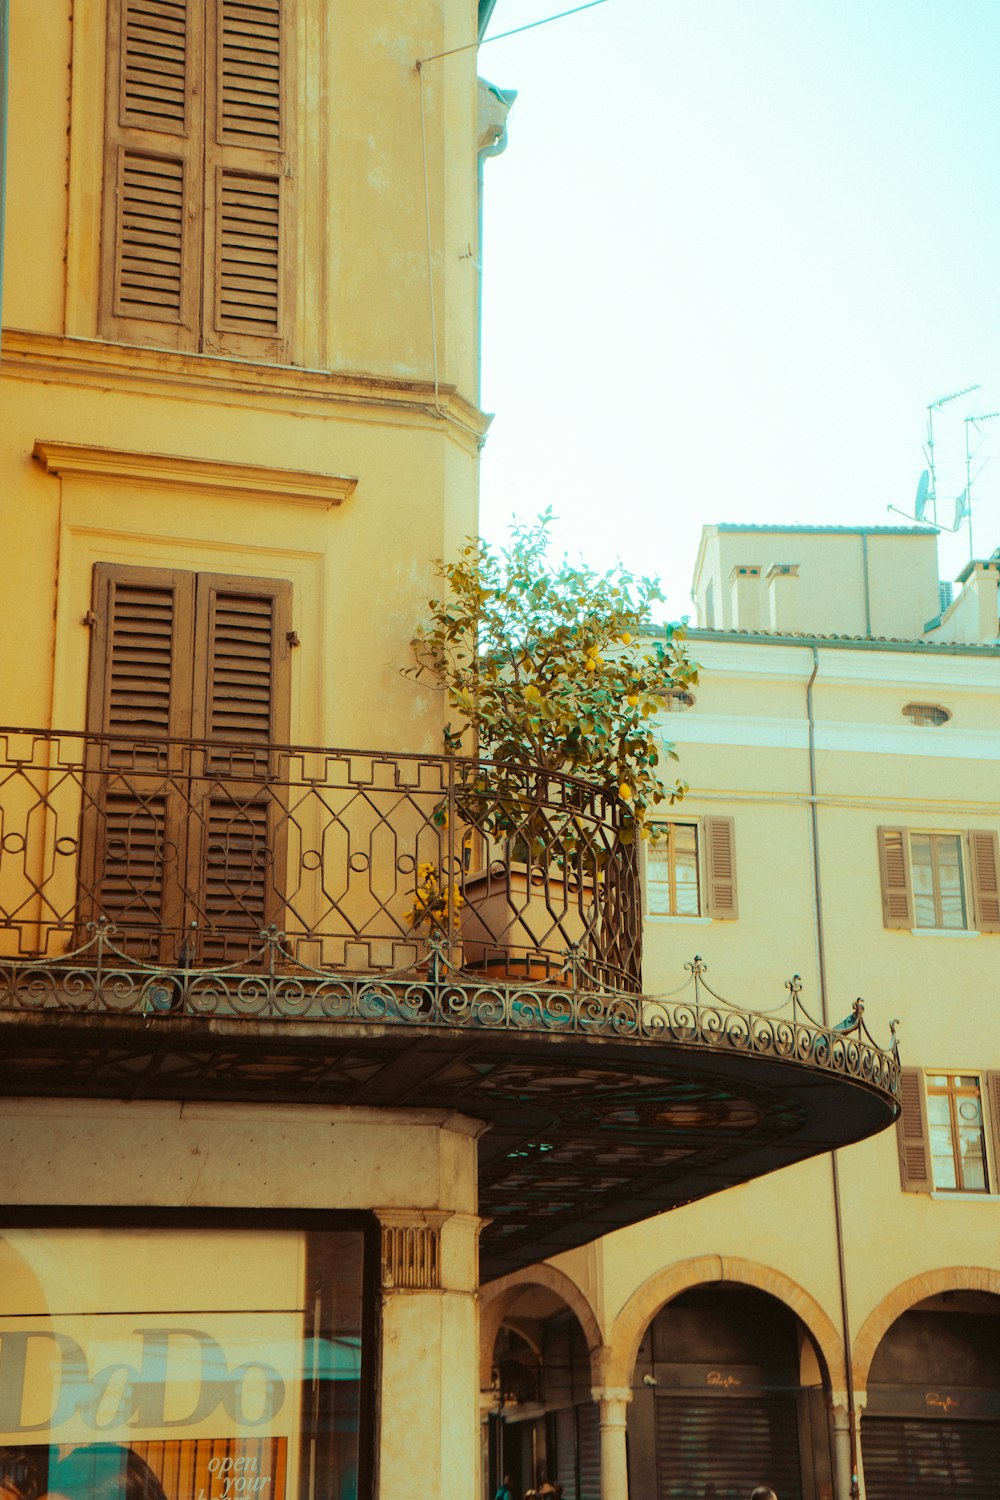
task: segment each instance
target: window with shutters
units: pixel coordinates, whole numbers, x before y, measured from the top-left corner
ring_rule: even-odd
[[[276,918],[280,910],[283,821],[275,744],[288,741],[291,586],[282,581],[99,564],[94,570],[93,627],[88,704],[88,731],[97,737],[90,752],[83,817],[80,904],[82,920],[107,917],[132,955],[171,963],[198,955],[203,962],[229,962],[259,943],[260,928]]]
[[[925,1078],[927,1110],[934,1186],[937,1190],[987,1192],[987,1171],[983,1111],[979,1079],[977,1075],[927,1074]]]
[[[940,932],[967,930],[982,932],[1000,932],[1000,844],[996,831],[971,830],[964,834],[882,827],[877,831],[884,926]]]
[[[901,1081],[901,1112],[897,1125],[902,1188],[907,1192],[1000,1193],[1000,1072],[973,1073],[934,1072],[904,1068]]]
[[[653,826],[646,850],[646,911],[648,916],[735,918],[737,914],[734,833],[733,820],[728,818],[704,818],[696,822],[665,822]]]
[[[102,262],[102,332],[116,340],[274,361],[288,358],[288,278],[291,267],[293,161],[290,76],[291,0],[109,0],[107,112]]]

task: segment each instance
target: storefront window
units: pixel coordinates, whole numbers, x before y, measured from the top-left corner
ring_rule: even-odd
[[[259,1230],[213,1226],[209,1228],[21,1228],[0,1230],[0,1500],[356,1500],[364,1491],[365,1380],[364,1234],[359,1230]]]

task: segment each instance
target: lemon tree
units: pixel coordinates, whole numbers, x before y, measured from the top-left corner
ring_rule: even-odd
[[[549,561],[550,511],[531,525],[512,527],[509,544],[499,550],[478,539],[468,539],[455,560],[435,564],[444,588],[429,603],[429,618],[411,638],[415,662],[403,671],[442,689],[451,715],[443,733],[446,753],[483,756],[494,763],[487,781],[477,788],[488,812],[477,821],[491,833],[523,826],[524,767],[536,773],[570,773],[618,796],[630,828],[644,834],[651,809],[683,795],[684,783],[664,777],[664,762],[678,758],[655,727],[671,693],[697,681],[697,668],[687,657],[682,626],[653,626],[652,609],[663,597],[656,579],[634,576],[619,565],[602,575],[581,564]]]

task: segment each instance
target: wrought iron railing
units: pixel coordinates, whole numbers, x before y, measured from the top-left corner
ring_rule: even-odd
[[[451,984],[500,981],[627,995],[640,989],[641,935],[637,853],[619,799],[577,779],[454,757],[0,729],[0,970],[21,984],[56,963],[81,975],[99,965],[124,998],[127,970],[140,976],[134,1009],[153,1004],[140,977],[174,974],[183,987],[199,974],[252,976],[269,966],[317,977],[447,973]]]

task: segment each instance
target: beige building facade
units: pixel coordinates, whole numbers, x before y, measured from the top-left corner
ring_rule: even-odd
[[[898,1112],[899,1063],[855,1022],[847,1036],[805,1022],[790,1039],[761,1031],[732,1059],[643,999],[640,865],[618,791],[507,768],[548,848],[570,812],[587,867],[526,866],[514,839],[487,849],[480,763],[441,755],[442,703],[399,674],[442,558],[476,533],[479,450],[488,425],[477,394],[481,165],[502,146],[508,95],[476,78],[477,49],[490,0],[3,0],[8,110],[0,368],[0,1208],[0,1489],[13,1500],[383,1499],[479,1493],[494,1392],[477,1374],[480,1286],[567,1251],[588,1266],[597,1235],[887,1127]],[[596,1378],[604,1433],[590,1428],[608,1500],[625,1494],[627,1355]],[[741,1129],[680,1149],[691,1087],[711,1113]],[[442,919],[424,922],[416,894],[435,886]]]
[[[790,998],[833,1026],[850,1016],[858,996],[875,1037],[897,1033],[903,1061],[903,1113],[897,1130],[645,1222],[487,1288],[484,1356],[500,1392],[494,1441],[520,1473],[555,1460],[567,1494],[598,1494],[600,1438],[610,1428],[627,1440],[630,1500],[747,1496],[753,1483],[771,1483],[782,1500],[990,1495],[1000,1471],[1000,1040],[998,1028],[1000,657],[994,559],[970,564],[942,610],[934,533],[912,529],[706,527],[693,584],[698,615],[689,640],[702,677],[663,723],[691,792],[664,815],[663,836],[644,851],[644,994],[714,1015],[721,1049],[743,1041],[727,1032],[728,1003],[791,1022]],[[691,1126],[737,1134],[751,1115],[711,1109],[691,1090]],[[618,1389],[617,1405],[594,1404],[589,1386]]]

